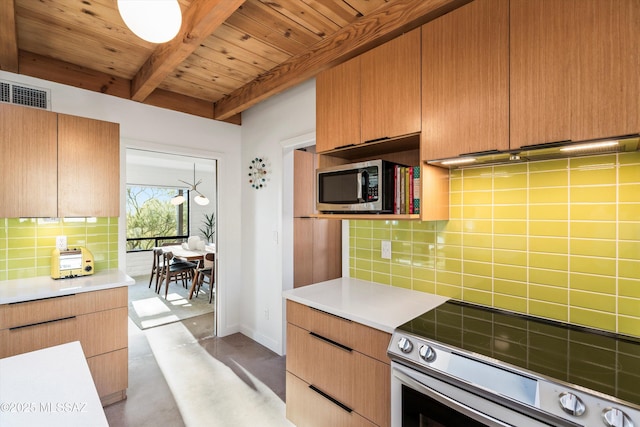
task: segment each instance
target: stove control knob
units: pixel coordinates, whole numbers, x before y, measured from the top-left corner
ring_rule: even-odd
[[[617,408],[610,407],[603,409],[602,414],[603,420],[606,426],[611,427],[633,427],[634,425],[630,418],[622,411]]]
[[[410,340],[405,337],[402,337],[398,342],[398,348],[404,353],[409,353],[413,350],[413,345]]]
[[[431,346],[427,345],[422,345],[419,350],[419,354],[422,360],[426,362],[430,362],[434,360],[436,356],[436,352],[435,351]]]
[[[586,408],[584,404],[580,398],[574,394],[569,392],[565,392],[560,394],[559,401],[560,405],[565,412],[571,415],[577,416],[581,416],[585,412]]]

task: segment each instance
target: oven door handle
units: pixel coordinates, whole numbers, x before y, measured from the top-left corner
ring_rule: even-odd
[[[456,410],[457,411],[474,419],[480,418],[484,423],[491,422],[491,426],[502,427],[514,427],[484,413],[469,407],[449,397],[414,379],[402,372],[398,367],[395,367],[391,370],[393,375],[406,385],[421,393],[426,395],[431,398]]]

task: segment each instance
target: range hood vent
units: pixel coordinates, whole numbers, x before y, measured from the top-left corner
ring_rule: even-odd
[[[37,108],[48,110],[51,110],[50,99],[50,91],[47,89],[38,88],[0,79],[0,102]]]
[[[635,134],[618,137],[603,139],[578,142],[567,141],[529,146],[524,146],[518,149],[506,151],[490,151],[466,154],[453,158],[433,160],[426,162],[432,165],[453,169],[467,168],[545,160],[622,152],[638,151],[640,147],[640,135]]]

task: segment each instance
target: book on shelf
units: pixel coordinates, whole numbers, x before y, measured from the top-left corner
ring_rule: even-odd
[[[394,214],[416,214],[420,213],[420,166],[406,166],[396,165],[394,171],[394,205],[393,210]]]

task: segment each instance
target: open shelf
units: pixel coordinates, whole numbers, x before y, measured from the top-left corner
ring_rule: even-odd
[[[420,219],[420,214],[367,214],[339,213],[335,214],[325,213],[311,215],[315,218],[325,219],[346,220],[413,220]]]

